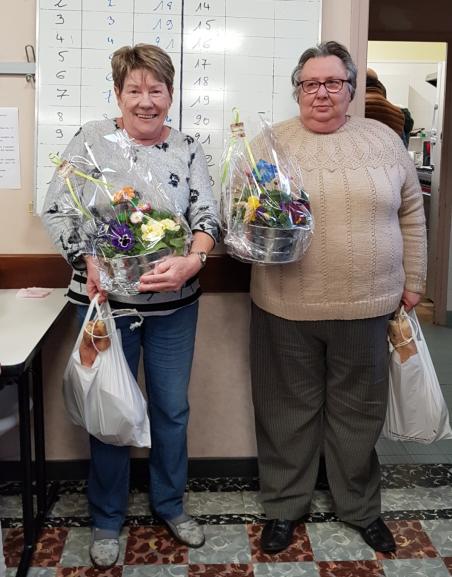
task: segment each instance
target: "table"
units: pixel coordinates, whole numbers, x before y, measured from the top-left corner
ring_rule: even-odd
[[[22,497],[24,546],[17,572],[17,577],[25,577],[27,573],[37,540],[49,508],[53,500],[53,493],[47,491],[45,447],[41,348],[48,334],[62,313],[67,303],[65,296],[66,289],[55,289],[45,298],[16,298],[17,289],[2,289],[0,293],[0,385],[15,383],[18,387],[20,451],[20,460],[22,472]],[[30,391],[32,391],[33,409],[33,421],[35,465],[33,469],[30,399]],[[33,498],[33,484],[36,480],[36,513]]]

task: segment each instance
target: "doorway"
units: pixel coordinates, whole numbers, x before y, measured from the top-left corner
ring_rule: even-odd
[[[426,320],[437,322],[445,315],[444,307],[452,311],[452,294],[449,301],[437,303],[437,294],[451,294],[452,282],[448,282],[450,274],[444,279],[440,273],[440,243],[444,241],[439,216],[441,203],[440,182],[444,108],[446,77],[447,42],[436,42],[368,41],[368,67],[373,69],[386,89],[388,100],[393,104],[409,110],[413,123],[408,144],[408,149],[415,165],[423,193],[428,235],[428,256],[427,291],[418,312]]]

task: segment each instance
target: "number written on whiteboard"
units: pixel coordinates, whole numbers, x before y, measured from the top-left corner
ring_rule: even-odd
[[[153,10],[153,11],[164,10],[165,8],[165,7],[170,11],[172,10],[172,6],[173,2],[166,2],[166,3],[162,0],[157,4]]]

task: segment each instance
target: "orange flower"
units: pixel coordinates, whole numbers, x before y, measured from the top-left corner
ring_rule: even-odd
[[[113,204],[118,204],[122,202],[127,202],[135,198],[135,192],[133,188],[129,186],[126,186],[114,194],[113,199]]]

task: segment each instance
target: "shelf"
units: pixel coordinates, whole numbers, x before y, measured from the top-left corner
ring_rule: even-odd
[[[5,75],[22,75],[26,76],[35,74],[36,68],[36,64],[33,62],[0,62],[0,74]]]

